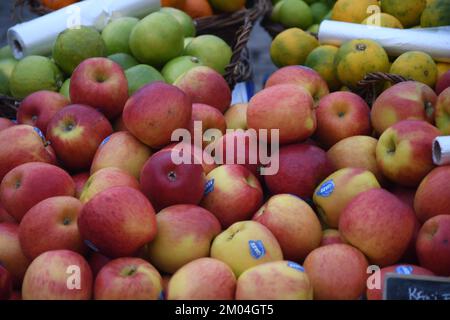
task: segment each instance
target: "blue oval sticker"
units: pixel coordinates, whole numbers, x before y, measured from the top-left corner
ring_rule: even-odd
[[[304,268],[300,265],[294,262],[288,262],[288,267],[289,267],[302,272],[305,272]]]
[[[251,256],[257,260],[265,256],[266,251],[263,242],[260,240],[250,240],[249,243],[249,247]]]
[[[399,274],[409,275],[412,274],[413,270],[413,267],[411,266],[401,265],[396,268],[396,273]]]
[[[322,184],[316,194],[317,194],[317,196],[325,197],[329,197],[334,191],[335,187],[335,184],[333,180],[328,180]]]
[[[216,180],[212,179],[208,181],[205,186],[204,194],[205,196],[214,191],[214,187],[215,181]]]

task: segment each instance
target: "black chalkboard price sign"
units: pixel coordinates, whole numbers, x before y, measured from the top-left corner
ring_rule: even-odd
[[[404,275],[394,274],[388,274],[385,278],[383,297],[384,300],[410,300],[414,301],[425,300],[445,300],[450,301],[450,278],[425,276]]]

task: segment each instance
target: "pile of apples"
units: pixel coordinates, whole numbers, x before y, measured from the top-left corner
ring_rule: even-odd
[[[432,141],[449,128],[450,89],[444,90],[438,98],[432,89],[418,82],[401,83],[385,91],[371,109],[359,96],[349,92],[330,93],[326,83],[314,70],[299,66],[283,67],[270,77],[264,90],[255,95],[249,103],[230,107],[232,94],[222,75],[207,67],[196,67],[185,73],[175,86],[159,82],[146,85],[129,98],[126,77],[121,67],[107,58],[90,58],[81,63],[74,72],[70,86],[70,101],[58,93],[42,91],[31,94],[20,105],[16,123],[0,118],[0,299],[338,299],[381,298],[381,288],[367,289],[368,267],[373,263],[381,268],[381,277],[388,272],[450,276],[450,167],[434,168],[431,155]],[[279,169],[274,175],[261,175],[261,165],[248,161],[243,164],[210,164],[206,150],[212,146],[227,153],[227,143],[243,143],[235,149],[243,151],[236,158],[249,160],[250,156],[249,129],[279,129],[280,150],[270,155],[271,163],[277,161]],[[224,134],[216,141],[205,141],[203,148],[190,143],[173,141],[172,133],[181,127],[199,135],[212,127]],[[192,163],[174,164],[173,152],[187,153]],[[195,132],[194,121],[202,121],[202,132]]]

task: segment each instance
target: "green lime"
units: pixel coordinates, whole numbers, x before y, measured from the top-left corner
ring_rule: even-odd
[[[165,82],[165,80],[158,70],[150,66],[141,64],[136,66],[132,67],[125,71],[125,74],[128,81],[129,95],[133,95],[139,89],[148,84],[153,82],[160,81]]]
[[[96,29],[89,27],[84,27],[84,26],[78,29],[67,29],[58,36],[53,48],[53,58],[57,65],[67,74],[71,74],[80,63],[85,60],[92,57],[102,57],[106,56],[106,46],[100,34]]]
[[[313,18],[314,23],[317,24],[318,24],[323,21],[323,20],[330,10],[328,7],[328,6],[321,2],[312,3],[310,7]]]
[[[70,100],[70,78],[69,78],[65,80],[61,87],[59,91],[59,93],[66,97],[66,98]]]
[[[10,91],[13,96],[20,99],[24,98],[30,94],[41,90],[58,91],[63,83],[63,76],[61,72],[53,62],[48,58],[40,56],[29,56],[18,62],[12,73],[10,80]]]
[[[196,28],[192,18],[187,14],[183,11],[178,9],[169,7],[165,7],[160,10],[160,12],[166,13],[174,17],[180,24],[183,30],[185,38],[186,37],[195,37],[196,33]]]
[[[195,67],[203,65],[199,58],[191,56],[182,56],[174,59],[170,61],[166,64],[162,70],[162,74],[168,83],[173,84],[177,78],[189,70]]]
[[[225,67],[230,63],[232,55],[232,51],[229,45],[225,41],[218,37],[213,35],[204,35],[196,37],[192,40],[185,50],[185,55],[197,57],[202,61],[204,65],[214,69],[221,74],[225,74]]]
[[[1,60],[9,58],[14,59],[14,57],[11,49],[10,46],[7,45],[1,48],[0,49],[0,60]]]
[[[177,20],[172,16],[168,14],[159,12],[155,12],[147,16],[136,25],[130,36],[130,48],[135,58],[142,63],[148,64],[159,68],[172,59],[182,54],[184,46],[183,30]]]
[[[304,1],[300,0],[284,0],[280,10],[279,16],[279,20],[284,26],[289,27],[297,27],[305,30],[313,24],[313,16],[310,7]]]
[[[9,86],[11,76],[14,69],[18,62],[17,60],[11,58],[8,58],[0,60],[0,94],[7,95],[11,95],[10,90],[10,84]]]
[[[194,38],[195,37],[186,37],[184,40],[184,48],[186,48],[191,42]]]
[[[109,59],[117,63],[121,66],[123,70],[126,70],[130,68],[139,64],[139,62],[132,56],[128,54],[124,53],[117,53],[112,55],[108,56]]]
[[[107,54],[110,55],[117,53],[126,53],[131,54],[131,51],[129,47],[129,40],[132,30],[136,25],[140,21],[136,18],[130,17],[123,17],[112,21],[105,28],[102,32],[102,37],[105,43],[107,50]]]

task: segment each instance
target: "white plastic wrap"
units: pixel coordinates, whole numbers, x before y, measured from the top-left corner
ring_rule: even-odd
[[[319,42],[322,44],[329,44],[338,46],[347,41],[355,39],[371,39],[377,41],[391,56],[398,56],[407,51],[422,51],[427,53],[432,56],[435,60],[443,62],[450,62],[450,27],[431,28],[419,29],[400,29],[386,28],[334,21],[326,20],[322,22],[319,31]]]
[[[74,4],[46,15],[24,23],[16,25],[8,30],[8,42],[12,49],[14,55],[18,60],[29,55],[50,55],[54,42],[59,34],[66,29],[81,25],[94,27],[101,31],[110,21],[119,17],[128,16],[141,18],[151,13],[160,9],[160,0],[86,0]]]
[[[450,136],[443,136],[436,138],[433,144],[433,160],[435,164],[436,165],[441,166],[446,165],[450,165]]]

